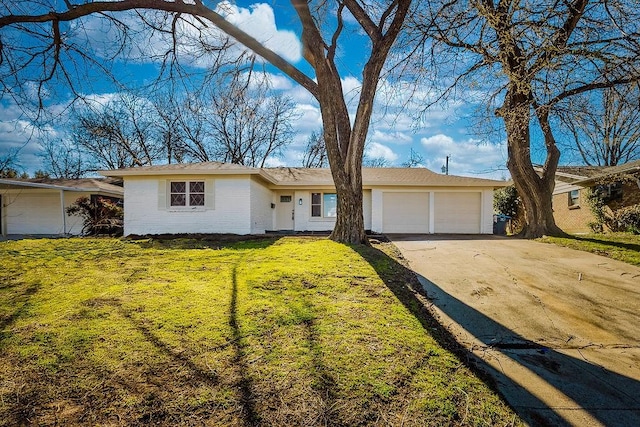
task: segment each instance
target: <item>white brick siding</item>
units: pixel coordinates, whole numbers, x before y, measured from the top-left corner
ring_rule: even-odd
[[[275,210],[271,208],[271,204],[275,202],[275,193],[260,183],[252,179],[250,183],[251,195],[251,234],[262,234],[269,230],[274,230]]]
[[[124,235],[136,234],[141,235],[147,234],[180,233],[217,233],[250,234],[252,230],[251,223],[251,188],[249,176],[231,177],[218,176],[214,177],[190,176],[155,176],[153,177],[126,177],[124,181],[125,195],[125,208]],[[213,184],[213,209],[204,208],[188,209],[172,208],[168,205],[164,210],[158,207],[158,190],[161,182],[180,181],[204,181],[208,184]],[[211,196],[210,189],[205,188],[206,196]]]

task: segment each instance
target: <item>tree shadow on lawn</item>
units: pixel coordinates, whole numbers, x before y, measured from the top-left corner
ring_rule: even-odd
[[[556,409],[552,408],[501,371],[496,369],[457,342],[455,337],[436,319],[428,307],[434,305],[474,336],[481,340],[488,349],[497,351],[527,369],[570,398],[596,419],[608,426],[619,426],[636,425],[640,412],[640,403],[637,399],[640,394],[640,382],[636,380],[548,348],[544,348],[512,331],[447,293],[434,283],[412,271],[379,249],[366,247],[353,247],[373,267],[387,286],[410,312],[414,315],[441,346],[453,352],[488,385],[503,396],[507,402],[518,402],[511,406],[521,418],[532,425],[541,426],[571,426]],[[496,337],[513,337],[514,341],[503,345],[494,343]],[[508,390],[508,396],[498,390]]]
[[[25,289],[13,295],[10,306],[15,307],[15,310],[11,313],[6,315],[0,314],[0,348],[2,348],[2,341],[11,334],[10,327],[20,318],[27,313],[31,305],[31,297],[37,293],[41,286],[38,282],[29,286]],[[11,285],[2,285],[0,288],[1,291],[13,290],[22,284],[13,284]]]
[[[255,408],[256,404],[252,389],[252,381],[248,374],[248,367],[245,349],[245,345],[242,339],[243,335],[238,320],[237,300],[238,290],[238,281],[237,268],[242,259],[232,267],[232,284],[230,306],[229,324],[232,329],[232,340],[234,347],[234,352],[233,365],[236,366],[240,376],[238,383],[245,424],[249,426],[253,426],[258,424],[259,417]]]
[[[168,234],[164,235],[140,236],[127,236],[125,240],[136,244],[142,248],[151,249],[183,250],[188,249],[224,249],[224,248],[241,250],[246,249],[265,249],[273,244],[281,238],[281,236],[276,237],[269,235],[230,235],[208,234],[186,234],[182,235],[174,234]]]
[[[590,237],[586,237],[570,235],[567,238],[574,240],[587,242],[620,248],[623,249],[640,252],[640,244],[612,241],[614,240],[600,239]]]

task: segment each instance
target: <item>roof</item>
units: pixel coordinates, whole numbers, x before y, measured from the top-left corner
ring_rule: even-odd
[[[259,168],[227,163],[217,162],[200,162],[198,163],[183,163],[136,167],[125,168],[113,170],[109,170],[97,171],[103,175],[113,177],[138,176],[145,176],[166,175],[170,174],[177,175],[199,175],[203,174],[230,175],[258,175],[268,181],[274,180],[265,173],[263,169]]]
[[[474,186],[483,187],[490,186],[494,187],[508,186],[509,182],[477,178],[464,177],[438,174],[425,168],[362,168],[363,186],[384,186],[389,185],[422,186],[426,185],[433,186]],[[330,170],[326,168],[299,168],[281,167],[279,168],[268,168],[264,170],[276,180],[278,185],[289,186],[334,185]]]
[[[99,178],[84,178],[82,179],[32,179],[28,180],[12,179],[0,179],[0,188],[10,189],[27,188],[54,189],[54,190],[71,191],[79,192],[79,191],[99,193],[106,193],[123,196],[124,191],[122,186],[114,184],[114,180]]]
[[[570,181],[579,180],[592,177],[599,174],[606,167],[598,166],[558,166],[556,172],[556,176],[558,180],[567,181],[572,182]]]
[[[631,174],[640,172],[640,159],[620,165],[607,167],[605,166],[558,166],[556,174],[557,181],[579,185],[586,185],[607,177],[622,174]]]
[[[592,175],[589,180],[595,180],[609,176],[621,174],[631,174],[640,172],[640,160],[635,160],[637,161],[628,162],[624,164],[605,168],[600,171],[600,173]]]
[[[329,168],[298,168],[292,167],[258,168],[218,162],[203,162],[202,163],[172,164],[129,168],[116,170],[100,171],[103,175],[120,177],[131,176],[178,175],[258,175],[268,182],[278,186],[333,186],[334,182]],[[509,185],[508,181],[503,181],[438,174],[425,168],[363,168],[363,186],[372,186],[400,185],[407,186],[450,186],[501,187]]]

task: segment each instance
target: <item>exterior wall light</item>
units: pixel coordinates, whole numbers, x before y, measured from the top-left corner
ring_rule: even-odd
[[[299,198],[298,203],[300,205],[304,204],[303,203],[303,202],[302,198]]]

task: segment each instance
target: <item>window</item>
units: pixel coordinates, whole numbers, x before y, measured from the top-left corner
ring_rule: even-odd
[[[621,200],[623,197],[623,187],[622,182],[614,182],[609,184],[599,185],[593,188],[593,190],[598,197],[599,197],[606,203],[617,200]]]
[[[573,190],[569,192],[568,201],[568,206],[570,207],[579,206],[579,190]]]
[[[321,199],[321,193],[312,193],[311,198],[311,216],[314,217],[321,217],[322,208],[320,207],[322,206]]]
[[[190,206],[194,207],[199,206],[205,206],[205,185],[204,181],[183,181],[179,182],[170,182],[170,206],[175,207],[185,206]]]
[[[292,196],[290,195],[281,195],[280,198],[280,202],[283,203],[290,203],[292,200]]]
[[[311,217],[319,218],[322,217],[328,218],[332,218],[336,217],[337,213],[337,195],[334,193],[311,193]]]
[[[323,195],[323,208],[324,206],[323,213],[324,217],[336,217],[337,213],[337,195],[329,193]]]

